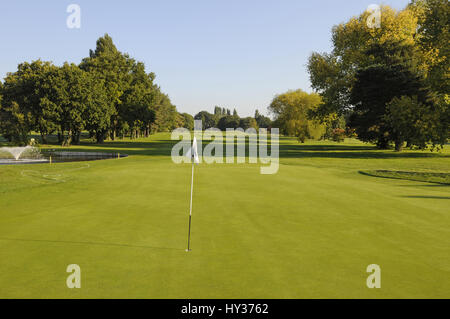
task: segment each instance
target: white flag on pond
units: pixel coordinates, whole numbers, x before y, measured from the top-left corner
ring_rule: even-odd
[[[199,164],[199,160],[197,148],[197,142],[196,137],[194,137],[192,145],[188,152],[187,152],[186,156],[192,159],[194,163]]]

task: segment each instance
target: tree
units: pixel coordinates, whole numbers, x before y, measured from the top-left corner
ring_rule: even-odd
[[[423,107],[432,112],[431,117],[439,121],[429,126],[434,128],[425,135],[414,138],[419,147],[423,147],[424,139],[434,144],[444,140],[448,133],[448,64],[447,60],[449,44],[449,6],[447,0],[415,0],[403,10],[397,12],[385,5],[381,9],[381,28],[369,28],[366,23],[369,13],[366,12],[342,24],[335,26],[332,31],[333,49],[331,53],[313,53],[309,59],[308,66],[312,87],[323,97],[323,104],[312,114],[323,122],[327,122],[326,117],[337,118],[350,116],[350,124],[355,128],[360,140],[375,142],[381,148],[388,148],[389,142],[394,141],[397,149],[401,149],[402,134],[387,121],[387,105],[395,98],[405,97],[401,104],[398,99],[390,106],[393,110],[399,105],[404,106],[407,100],[411,102],[416,97],[418,102],[410,108]],[[402,111],[408,119],[408,112],[402,106]],[[390,118],[400,114],[397,108]],[[406,141],[410,144],[415,142]]]
[[[429,103],[429,91],[425,85],[422,76],[417,67],[416,51],[414,46],[396,42],[390,42],[383,45],[376,44],[367,50],[367,56],[371,59],[373,64],[357,71],[356,80],[351,93],[351,103],[355,106],[350,121],[350,127],[355,128],[359,139],[368,142],[375,142],[379,148],[388,148],[390,141],[396,142],[396,150],[401,150],[404,140],[400,131],[393,129],[386,120],[387,104],[397,97],[407,96],[411,97],[416,96],[417,100],[424,105]]]
[[[256,109],[254,118],[255,118],[257,125],[260,128],[267,128],[271,127],[272,123],[271,119],[261,114],[260,114],[258,110],[257,111]]]
[[[95,135],[98,143],[102,143],[109,134],[114,139],[120,119],[118,117],[118,107],[122,102],[121,98],[131,82],[131,74],[134,61],[129,56],[118,51],[111,38],[107,33],[97,40],[95,51],[90,50],[89,57],[83,59],[79,67],[84,71],[91,72],[100,81],[104,83],[108,107],[104,116],[109,116],[109,119],[102,119],[102,125],[98,126],[97,129],[102,128],[101,130],[96,130]]]
[[[220,116],[223,115],[222,110],[223,109],[218,106],[215,106],[214,111],[214,115]]]
[[[216,126],[220,119],[224,116],[225,116],[224,112],[225,109],[218,106],[215,106],[214,111],[214,118],[215,126]]]
[[[372,63],[366,54],[368,48],[376,44],[383,45],[388,41],[400,41],[406,44],[415,44],[417,29],[417,17],[414,10],[407,8],[398,12],[388,6],[381,6],[381,28],[369,28],[366,22],[370,13],[366,11],[357,17],[352,18],[347,22],[335,26],[332,31],[333,49],[331,53],[313,53],[310,57],[308,63],[308,69],[312,86],[323,98],[323,103],[316,113],[319,117],[335,113],[339,115],[345,115],[353,106],[350,101],[352,88],[355,82],[356,70],[366,67]]]
[[[239,127],[244,128],[242,129],[246,130],[250,128],[254,128],[256,131],[259,128],[257,122],[254,118],[250,117],[245,117],[247,118],[241,118],[239,123]]]
[[[82,130],[86,128],[99,144],[109,137],[113,140],[119,131],[122,136],[128,132],[133,136],[148,136],[151,131],[165,131],[170,130],[182,124],[183,120],[170,100],[154,82],[155,73],[146,73],[144,64],[133,59],[117,50],[111,38],[107,35],[98,39],[95,50],[77,66],[66,62],[62,67],[57,67],[49,62],[36,61],[19,64],[17,72],[9,73],[1,90],[3,97],[2,106],[0,106],[0,131],[8,138],[20,144],[26,143],[27,136],[32,130],[40,132],[43,142],[46,143],[46,135],[58,130],[59,141],[65,144],[78,143]]]
[[[235,116],[228,115],[223,117],[219,120],[219,121],[217,125],[220,130],[224,131],[229,128],[231,129],[235,129],[240,127],[240,121],[239,117]]]
[[[103,90],[103,83],[97,81],[90,73],[82,71],[77,65],[73,64],[65,63],[62,67],[56,68],[43,79],[41,86],[52,93],[42,98],[41,103],[44,116],[57,126],[60,133],[60,142],[67,146],[73,142],[78,145],[80,139],[81,131],[87,127],[93,128],[92,119],[88,118],[94,116],[92,110],[97,110],[96,118],[105,110],[106,97]],[[67,133],[66,139],[62,141],[66,131]]]
[[[433,143],[433,145],[444,145],[447,139],[440,134],[433,133],[438,132],[443,129],[440,125],[444,122],[440,120],[441,113],[434,109],[435,105],[430,103],[425,104],[419,101],[418,96],[402,96],[400,97],[395,97],[392,101],[387,104],[384,120],[391,129],[393,137],[395,135],[395,145],[396,151],[402,151],[404,142],[407,141],[409,146],[416,146],[422,149],[426,148],[428,143]]]
[[[217,124],[214,115],[206,111],[202,111],[197,114],[194,117],[195,120],[201,120],[202,122],[202,129],[204,130],[215,127]]]
[[[322,102],[321,98],[318,94],[314,93],[309,94],[301,90],[289,91],[283,94],[276,96],[269,107],[269,111],[273,114],[275,118],[274,125],[280,128],[281,133],[291,136],[296,136],[302,143],[308,138],[320,138],[325,131],[325,127],[316,121],[309,118],[310,111],[317,109]]]
[[[82,116],[84,120],[84,129],[88,130],[92,136],[96,138],[97,143],[102,143],[106,137],[105,134],[110,126],[110,120],[114,111],[111,106],[108,94],[104,89],[105,85],[103,81],[101,81],[94,75],[90,73],[83,73],[86,87],[90,88],[91,92],[84,95],[84,103],[86,103],[86,107]]]
[[[187,113],[182,113],[179,115],[181,115],[183,122],[182,127],[183,127],[189,130],[193,130],[194,128],[194,120],[193,116]]]
[[[136,61],[118,50],[109,35],[105,34],[105,36],[98,39],[95,51],[91,50],[88,58],[83,59],[80,68],[94,75],[100,82],[104,83],[104,90],[106,94],[108,108],[104,111],[104,116],[110,119],[101,118],[101,125],[95,130],[96,141],[100,143],[109,136],[113,140],[119,130],[123,136],[127,130],[132,137],[147,136],[154,131],[167,131],[176,128],[180,119],[175,107],[171,102],[168,96],[161,91],[160,87],[154,84],[155,74],[151,72],[146,74],[144,63]]]
[[[152,73],[146,74],[144,63],[138,62],[132,65],[131,74],[131,80],[121,99],[122,103],[118,105],[119,124],[118,129],[122,131],[124,128],[124,122],[126,122],[126,127],[130,132],[132,138],[143,134],[145,137],[149,137],[151,125],[155,122],[156,114],[156,99],[159,93],[159,89],[153,82],[155,75]]]
[[[418,43],[423,51],[427,73],[427,81],[435,92],[442,94],[447,94],[450,90],[449,61],[450,45],[450,6],[447,0],[415,0],[408,6],[415,11],[418,18]]]
[[[0,106],[0,133],[8,140],[17,144],[22,145],[27,145],[27,138],[29,131],[27,127],[29,120],[26,115],[22,113],[19,106],[17,102],[14,101],[10,103],[12,104]]]
[[[18,65],[18,70],[13,73],[8,73],[3,86],[3,103],[4,105],[2,118],[8,121],[7,130],[13,132],[10,136],[13,141],[23,144],[27,142],[27,134],[33,130],[40,132],[42,140],[46,144],[46,136],[55,130],[56,127],[49,117],[44,111],[42,102],[51,95],[51,89],[41,84],[57,67],[51,63],[38,60],[30,63],[25,62]],[[20,127],[12,127],[15,125],[20,125]],[[9,135],[7,131],[5,135]]]
[[[338,115],[335,113],[326,116],[320,117],[321,123],[325,125],[326,130],[323,136],[324,139],[330,139],[334,141],[340,142],[344,141],[345,137],[346,137],[347,123],[346,117],[343,115]],[[312,113],[311,116],[316,118],[316,114]]]
[[[169,131],[177,127],[176,119],[177,111],[175,106],[171,102],[167,94],[162,93],[158,86],[155,96],[155,121],[152,125],[154,131]]]

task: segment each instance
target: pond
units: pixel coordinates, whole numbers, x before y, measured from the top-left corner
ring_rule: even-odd
[[[112,159],[117,159],[126,157],[129,155],[122,153],[89,152],[56,151],[52,150],[45,150],[39,153],[33,152],[29,152],[25,149],[24,153],[17,156],[17,150],[7,149],[11,153],[5,156],[6,152],[5,148],[1,148],[0,152],[2,156],[0,156],[0,165],[10,165],[29,164],[56,163],[73,162],[90,161]]]

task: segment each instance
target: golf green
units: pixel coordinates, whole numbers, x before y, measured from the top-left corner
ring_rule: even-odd
[[[158,134],[146,139],[116,141],[98,145],[84,143],[69,150],[121,152],[128,154],[128,158],[72,163],[0,166],[0,298],[450,298],[450,189],[449,184],[370,176],[363,172],[376,170],[418,172],[450,173],[450,150],[448,146],[440,153],[407,150],[401,153],[376,150],[373,146],[350,140],[340,144],[327,141],[300,144],[294,139],[280,138],[280,168],[276,175],[260,175],[260,164],[201,164],[195,167],[191,251],[186,253],[191,171],[189,164],[174,165],[170,156],[172,142],[169,134]],[[68,289],[66,267],[77,263],[81,268],[81,289]],[[372,264],[381,266],[381,289],[368,289],[366,267]]]

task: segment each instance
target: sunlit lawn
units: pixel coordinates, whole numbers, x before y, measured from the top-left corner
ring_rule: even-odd
[[[281,138],[280,169],[277,175],[260,175],[260,164],[202,164],[196,167],[192,235],[192,252],[186,253],[190,176],[190,164],[175,165],[170,158],[172,143],[169,134],[158,134],[146,139],[107,142],[103,145],[84,143],[71,149],[115,151],[129,154],[129,158],[90,162],[20,166],[0,166],[0,298],[7,298],[272,298],[450,298],[450,189],[448,184],[373,177],[361,173],[374,170],[450,173],[450,150],[448,146],[440,154],[420,151],[381,151],[352,139],[341,144],[330,142],[309,142],[301,145],[295,139]],[[66,267],[70,264],[79,264],[82,272],[82,289],[68,289]],[[368,289],[366,267],[371,264],[379,264],[382,272],[382,289]]]

